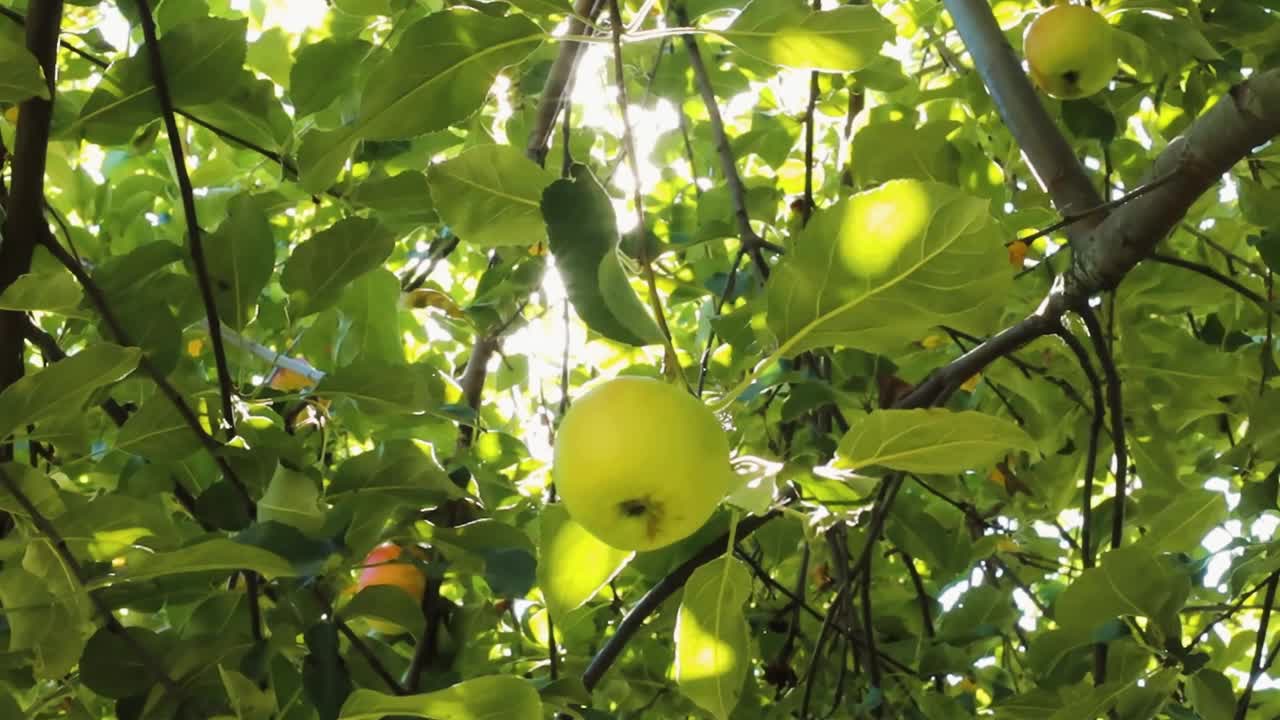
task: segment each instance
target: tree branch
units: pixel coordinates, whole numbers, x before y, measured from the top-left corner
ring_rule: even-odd
[[[1191,261],[1176,256],[1154,253],[1147,258],[1155,262],[1185,269],[1196,273],[1213,280],[1237,293],[1256,304],[1265,311],[1272,314],[1277,312],[1276,308],[1262,295],[1248,288],[1241,283],[1209,266]]]
[[[567,41],[561,44],[561,49],[550,69],[537,111],[534,128],[529,135],[525,154],[538,165],[544,164],[556,117],[568,100],[566,89],[570,84],[578,64],[584,44],[579,42]],[[593,20],[599,11],[600,0],[576,0],[567,31],[568,36],[580,36],[588,33],[587,23],[583,19]]]
[[[668,371],[674,375],[679,374],[679,361],[674,347],[672,335],[664,311],[649,253],[638,157],[630,115],[622,46],[622,18],[618,0],[607,0],[610,8],[612,33],[614,70],[620,114],[623,122],[622,144],[633,176],[633,200],[637,217],[638,249],[638,260],[642,274],[647,284],[649,300],[657,323],[664,339]]]
[[[1127,492],[1127,477],[1128,463],[1121,381],[1107,339],[1095,313],[1091,308],[1084,306],[1078,311],[1084,321],[1100,365],[1106,386],[1106,394],[1111,420],[1110,426],[1114,446],[1113,450],[1116,468],[1114,472],[1116,485],[1111,540],[1112,549],[1119,548],[1123,540],[1124,508]]]
[[[1096,460],[1101,432],[1104,425],[1105,405],[1101,381],[1082,342],[1072,333],[1064,327],[1057,333],[1072,352],[1089,382],[1093,397],[1093,412],[1084,475],[1084,483],[1082,505],[1082,525],[1080,546],[1082,554],[1082,564],[1085,569],[1094,567],[1095,558],[1094,553],[1095,545],[1092,539],[1092,499],[1096,469]]]
[[[187,226],[188,244],[209,327],[220,328],[217,306],[207,263],[195,204],[194,191],[186,166],[185,154],[174,114],[175,110],[161,53],[155,24],[148,0],[136,0],[152,77],[160,103]],[[210,333],[220,391],[223,420],[228,441],[236,435],[234,411],[232,404],[233,386],[221,333]]]
[[[1236,705],[1234,716],[1234,720],[1243,720],[1247,717],[1253,688],[1263,671],[1262,667],[1266,653],[1266,638],[1278,587],[1280,583],[1280,574],[1273,573],[1267,583],[1264,603],[1257,633],[1255,650],[1250,673],[1244,689]]]
[[[1077,296],[1115,287],[1133,266],[1150,255],[1154,249],[1183,218],[1193,203],[1237,163],[1254,149],[1280,134],[1280,68],[1255,74],[1242,84],[1235,86],[1161,153],[1146,174],[1146,179],[1177,173],[1170,181],[1114,210],[1094,231],[1090,241],[1075,249],[1066,281],[1068,292]]]
[[[746,203],[746,189],[738,172],[729,139],[719,109],[713,86],[694,35],[686,33],[681,36],[687,50],[696,83],[707,110],[715,142],[716,149],[735,210],[735,216],[742,245],[748,252],[762,279],[768,280],[770,269],[761,249],[767,247],[776,253],[782,249],[765,241],[752,229]],[[689,15],[681,5],[674,8],[677,21],[684,27],[690,27]]]
[[[1103,200],[1067,141],[1047,112],[993,15],[989,0],[943,0],[968,51],[994,102],[1003,122],[1013,136],[1041,185],[1049,194],[1060,213],[1065,217],[1103,204]],[[1101,216],[1090,216],[1071,226],[1070,234],[1072,241],[1086,239],[1089,231],[1101,220]]]
[[[34,19],[26,28],[26,47],[38,61],[46,78],[49,100],[33,97],[21,102],[12,160],[12,182],[4,202],[5,219],[0,247],[0,293],[4,292],[16,279],[30,270],[34,250],[42,231],[49,232],[43,216],[45,169],[57,75],[56,57],[57,41],[63,6],[62,0],[40,0],[31,4]],[[0,311],[0,391],[22,378],[25,371],[24,342],[25,313],[17,311]],[[12,446],[0,443],[0,461],[12,458]]]
[[[255,505],[245,485],[221,453],[221,444],[204,430],[197,416],[179,392],[145,353],[141,353],[138,366],[152,379],[161,393],[169,400],[226,478],[236,490],[250,517],[254,515]],[[111,307],[102,289],[76,260],[59,245],[46,226],[40,236],[40,241],[55,258],[70,271],[85,290],[88,297],[118,343],[127,346],[137,346]]]
[[[683,586],[696,569],[718,558],[725,553],[729,540],[728,532],[711,541],[693,556],[672,571],[644,595],[619,623],[614,633],[592,659],[582,677],[583,683],[589,691],[595,688],[605,673],[617,659],[631,638],[637,633],[648,617],[660,607],[666,600]],[[773,510],[763,515],[747,517],[738,524],[736,537],[740,540],[748,536],[771,520],[783,514],[781,510]]]

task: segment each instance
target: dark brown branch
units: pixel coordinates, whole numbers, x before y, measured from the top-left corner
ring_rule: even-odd
[[[220,389],[223,418],[228,441],[235,436],[235,420],[232,402],[233,392],[232,381],[221,333],[216,331],[221,326],[209,271],[204,251],[203,241],[195,204],[194,190],[186,166],[185,153],[174,113],[175,109],[164,66],[155,24],[148,0],[137,0],[140,24],[142,28],[152,77],[160,103],[187,226],[188,245],[208,324],[211,329],[210,335]],[[260,629],[255,629],[255,637],[260,639]]]
[[[850,589],[850,584],[846,582],[840,586],[827,611],[824,616],[817,640],[811,654],[810,662],[805,675],[805,687],[798,717],[802,720],[807,720],[810,716],[809,710],[819,668],[824,657],[824,653],[827,641],[831,634],[832,630],[838,626],[835,622],[835,618],[846,604],[846,600]],[[844,657],[842,652],[841,663],[844,664]]]
[[[623,124],[622,146],[633,177],[633,200],[637,217],[637,231],[639,235],[637,259],[648,289],[648,296],[655,319],[664,339],[667,356],[666,364],[670,372],[678,373],[679,363],[674,347],[672,334],[667,321],[658,289],[646,238],[646,228],[639,165],[639,156],[635,145],[633,127],[630,119],[629,104],[622,48],[622,35],[623,27],[621,11],[617,0],[607,0],[610,7],[613,50],[613,62],[619,109]]]
[[[49,231],[43,216],[45,169],[57,75],[56,56],[57,40],[63,7],[62,0],[44,0],[32,3],[33,20],[26,28],[26,47],[37,60],[45,76],[49,98],[31,97],[21,103],[14,149],[11,158],[11,184],[4,202],[5,219],[0,247],[0,294],[30,269],[34,250],[41,233]],[[22,378],[25,370],[23,331],[26,321],[25,313],[17,311],[0,311],[0,391]],[[0,443],[0,462],[12,458],[12,446]]]
[[[761,565],[739,547],[735,549],[735,556],[744,561],[757,577],[763,582],[787,598],[791,603],[813,619],[821,621],[825,615],[806,602],[804,598],[772,577]],[[901,673],[913,676],[919,675],[916,671],[896,660],[892,656],[880,651],[881,660]],[[835,629],[850,642],[861,644],[862,640],[858,634],[838,625]]]
[[[439,630],[442,619],[442,600],[440,593],[442,583],[439,578],[428,578],[421,601],[421,609],[425,619],[424,632],[405,674],[404,685],[404,693],[414,693],[418,691],[423,671],[433,660],[437,651]]]
[[[643,596],[619,623],[614,633],[592,659],[582,677],[585,686],[589,691],[596,687],[605,673],[619,657],[622,651],[652,613],[685,584],[696,569],[722,556],[726,551],[729,541],[729,532],[711,541],[697,553],[668,574]],[[736,536],[739,540],[743,539],[776,517],[782,515],[782,510],[773,510],[763,515],[747,517],[738,524]]]

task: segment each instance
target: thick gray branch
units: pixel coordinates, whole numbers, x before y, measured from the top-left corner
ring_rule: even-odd
[[[1115,286],[1133,266],[1150,255],[1155,248],[1182,220],[1186,212],[1199,197],[1219,182],[1223,175],[1252,151],[1280,134],[1280,68],[1259,72],[1247,81],[1234,87],[1192,125],[1186,134],[1174,140],[1156,160],[1143,181],[1171,174],[1168,182],[1115,210],[1095,229],[1089,242],[1076,249],[1073,265],[1067,277],[1067,292],[1078,297]]]
[[[977,69],[994,101],[1001,117],[1045,190],[1049,193],[1058,211],[1065,216],[1077,214],[1101,204],[1104,200],[1091,182],[1071,147],[1046,110],[993,15],[988,0],[945,0],[945,4]],[[1102,218],[1094,216],[1067,230],[1071,238],[1084,237]]]

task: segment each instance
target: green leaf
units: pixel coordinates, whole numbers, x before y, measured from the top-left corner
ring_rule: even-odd
[[[437,218],[426,176],[421,172],[409,170],[388,177],[366,180],[357,186],[350,194],[351,203],[373,210],[384,223],[400,226],[414,226],[436,222]]]
[[[1081,697],[1072,701],[1049,716],[1049,720],[1082,720],[1086,718],[1097,718],[1106,714],[1120,699],[1124,692],[1133,685],[1128,681],[1113,681],[1090,689]]]
[[[0,468],[45,518],[55,519],[65,511],[66,506],[55,484],[48,476],[36,469],[19,463],[0,463]],[[30,517],[22,505],[8,492],[7,488],[0,486],[0,510],[21,517]]]
[[[1233,686],[1229,678],[1222,673],[1212,669],[1204,668],[1192,675],[1186,686],[1186,692],[1190,703],[1202,720],[1230,720],[1235,717],[1236,698]]]
[[[943,409],[915,409],[911,410],[876,410],[859,421],[840,441],[838,453],[843,464],[856,468],[880,466],[902,471],[924,474],[949,474],[988,467],[1011,452],[1019,450],[1036,451],[1035,441],[1016,424],[998,417],[974,411],[951,411]]]
[[[320,622],[307,629],[304,635],[308,653],[303,663],[303,684],[307,701],[315,708],[321,720],[336,720],[345,701],[352,695],[352,683],[345,663],[341,655],[337,627],[333,622]]]
[[[315,389],[317,395],[334,398],[343,397],[354,401],[364,412],[374,415],[417,414],[432,411],[439,405],[442,391],[440,379],[433,368],[423,365],[415,366],[393,365],[375,362],[363,362],[328,373]]]
[[[227,539],[215,538],[197,543],[181,549],[153,554],[129,565],[123,573],[94,581],[89,584],[90,589],[102,587],[121,582],[134,582],[173,575],[198,572],[229,571],[244,569],[255,571],[268,579],[296,576],[294,569],[286,560],[271,552]]]
[[[258,522],[275,521],[295,528],[306,535],[315,536],[324,525],[325,511],[319,506],[320,492],[317,482],[304,473],[279,465],[276,470],[265,492],[256,504]]]
[[[20,276],[0,294],[0,310],[33,311],[51,312],[70,317],[85,317],[86,315],[79,307],[84,296],[79,285],[70,273],[62,271],[29,272]]]
[[[982,334],[1013,279],[1000,228],[991,221],[987,201],[968,196],[949,186],[911,180],[895,180],[817,212],[796,240],[795,247],[777,267],[768,282],[768,322],[781,344],[776,354],[788,357],[810,349],[841,345],[871,351],[892,352],[927,335],[934,326],[944,324]]]
[[[15,563],[0,571],[0,601],[3,605],[9,630],[8,651],[30,650],[33,654],[34,667],[37,677],[51,679],[61,677],[75,665],[84,643],[74,616],[62,600],[49,591],[40,578],[24,570]]]
[[[293,127],[292,121],[274,92],[275,86],[269,81],[255,77],[247,71],[243,71],[240,79],[228,94],[212,102],[190,106],[191,114],[212,125],[273,152],[280,152],[291,138]]]
[[[133,544],[143,538],[166,539],[172,536],[174,526],[165,508],[154,502],[116,494],[105,494],[86,502],[77,503],[56,519],[55,524],[75,553],[80,553],[82,546],[94,560],[107,561],[133,548]]]
[[[194,429],[188,425],[170,399],[162,393],[157,392],[144,402],[139,410],[129,417],[116,439],[116,449],[155,460],[178,461],[188,457],[201,449],[202,444]]]
[[[431,194],[440,216],[463,241],[480,247],[529,246],[546,240],[546,232],[540,207],[543,192],[557,177],[527,158],[523,152],[508,145],[482,145],[470,149],[452,159],[431,167]]]
[[[742,607],[751,595],[751,573],[738,559],[721,557],[695,570],[686,584],[676,621],[675,636],[676,651],[675,678],[683,693],[718,720],[727,720],[742,696],[744,683],[751,665],[750,633]]]
[[[358,38],[329,38],[306,45],[298,49],[295,61],[290,71],[289,93],[298,118],[323,110],[341,95],[349,87],[343,80],[350,77],[351,71],[372,51],[372,45]]]
[[[339,720],[378,720],[389,715],[394,715],[437,720],[541,720],[543,716],[542,700],[532,685],[521,678],[509,675],[490,675],[467,680],[440,691],[418,695],[394,696],[360,688],[352,693],[342,708]]]
[[[50,96],[48,87],[41,68],[35,56],[24,46],[3,35],[0,35],[0,102],[20,103],[32,97],[48,100]]]
[[[409,439],[395,439],[389,441],[376,451],[355,456],[341,465],[329,485],[327,495],[332,501],[350,493],[388,493],[404,499],[428,504],[446,499],[465,497],[465,493],[453,483],[438,462],[430,445]]]
[[[1099,566],[1084,571],[1058,597],[1054,607],[1055,618],[1063,628],[1095,628],[1112,618],[1128,615],[1157,618],[1170,603],[1180,607],[1190,588],[1190,578],[1171,567],[1169,563],[1143,547],[1127,546],[1105,553]]]
[[[247,51],[247,18],[231,19],[204,17],[180,25],[165,32],[158,41],[174,105],[181,108],[213,102],[231,94],[240,78]],[[148,50],[141,46],[133,56],[112,64],[82,108],[78,122],[89,141],[104,145],[127,143],[139,127],[159,117],[161,110],[152,77]]]
[[[277,709],[276,698],[269,688],[259,688],[255,682],[241,673],[231,670],[219,665],[218,670],[223,685],[238,720],[269,720],[274,717]]]
[[[56,414],[73,413],[81,409],[95,390],[105,385],[121,380],[135,369],[141,355],[137,349],[105,343],[98,343],[89,346],[74,355],[23,377],[0,392],[0,439],[20,428]]]
[[[895,122],[871,123],[854,134],[852,145],[852,168],[857,186],[863,187],[899,178],[946,182],[955,179],[958,160],[955,148],[946,139],[960,125],[952,121],[939,121],[927,123],[918,127],[911,119]]]
[[[405,630],[416,639],[421,639],[425,624],[425,619],[420,604],[401,588],[393,585],[371,585],[360,590],[341,611],[344,618],[367,617],[390,623]]]
[[[406,29],[391,54],[373,70],[365,86],[358,115],[350,125],[334,131],[314,131],[303,138],[298,158],[302,184],[309,192],[320,192],[333,182],[359,140],[394,140],[417,137],[465,120],[482,106],[497,75],[505,68],[520,62],[544,40],[542,30],[527,18],[519,15],[496,17],[470,10],[456,9],[431,14]]]
[[[337,302],[344,287],[365,273],[379,267],[391,253],[394,247],[394,235],[374,220],[356,217],[350,217],[338,222],[295,247],[284,267],[280,283],[296,304],[295,318],[319,312]]]
[[[812,11],[804,0],[753,0],[729,27],[717,33],[745,51],[772,64],[799,69],[822,70],[833,72],[850,72],[858,70],[878,59],[881,46],[895,37],[894,26],[869,5],[849,6],[827,11]]]
[[[573,168],[573,180],[561,179],[551,184],[542,195],[541,210],[547,225],[550,248],[561,272],[570,301],[584,323],[593,330],[612,340],[629,345],[648,345],[661,343],[661,332],[628,282],[617,255],[619,237],[613,207],[604,189],[585,166],[578,165]]]
[[[258,297],[272,276],[275,259],[275,245],[271,227],[265,215],[249,195],[243,194],[233,199],[228,208],[228,216],[210,236],[206,243],[205,257],[221,321],[236,330],[241,330],[252,320]]]
[[[80,660],[81,678],[87,688],[100,695],[110,698],[125,698],[143,692],[159,683],[153,663],[162,660],[165,643],[163,637],[148,629],[137,627],[127,627],[128,641],[111,629],[105,627],[98,630],[85,645],[83,655]]]
[[[400,281],[390,270],[379,268],[361,276],[348,285],[338,306],[350,326],[344,338],[340,355],[342,359],[352,357],[367,361],[396,365],[404,363],[404,351],[400,334],[398,305],[401,295]]]
[[[563,504],[546,505],[541,511],[539,519],[540,530],[539,545],[538,581],[552,618],[559,620],[591,599],[633,559],[634,553],[614,549],[596,538],[571,519]]]
[[[1177,688],[1179,680],[1179,670],[1175,668],[1165,668],[1153,677],[1145,679],[1142,687],[1132,686],[1123,693],[1116,707],[1117,714],[1124,720],[1149,720],[1155,717],[1169,702],[1173,693]]]
[[[1226,499],[1221,493],[1200,489],[1189,489],[1177,497],[1146,523],[1147,531],[1137,544],[1156,554],[1164,552],[1185,552],[1197,547],[1210,531],[1228,518],[1228,509]]]

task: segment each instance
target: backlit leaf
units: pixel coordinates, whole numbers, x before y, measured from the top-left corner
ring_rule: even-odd
[[[915,409],[911,410],[877,410],[859,420],[840,442],[839,454],[845,464],[855,468],[881,466],[897,470],[927,474],[956,473],[985,467],[1003,458],[1007,453],[1017,450],[1036,451],[1035,442],[1016,424],[995,416],[971,411],[956,412],[940,409]]]
[[[788,357],[809,349],[843,345],[870,351],[892,351],[927,334],[937,325],[964,326],[980,334],[990,322],[995,300],[1003,296],[1012,278],[1000,229],[990,220],[986,200],[969,197],[948,186],[911,180],[896,180],[849,198],[816,213],[770,279],[768,289],[768,320],[781,345],[779,353]]]
[[[683,693],[718,720],[727,720],[739,701],[750,665],[750,633],[743,611],[743,605],[751,593],[751,573],[737,558],[719,558],[695,570],[686,584],[676,621],[675,636],[676,649],[675,678]]]
[[[483,145],[468,150],[452,159],[431,168],[431,193],[437,209],[442,218],[463,241],[483,247],[511,245],[527,246],[547,240],[540,207],[543,191],[555,180],[555,176],[528,159],[522,151],[508,145]]]

